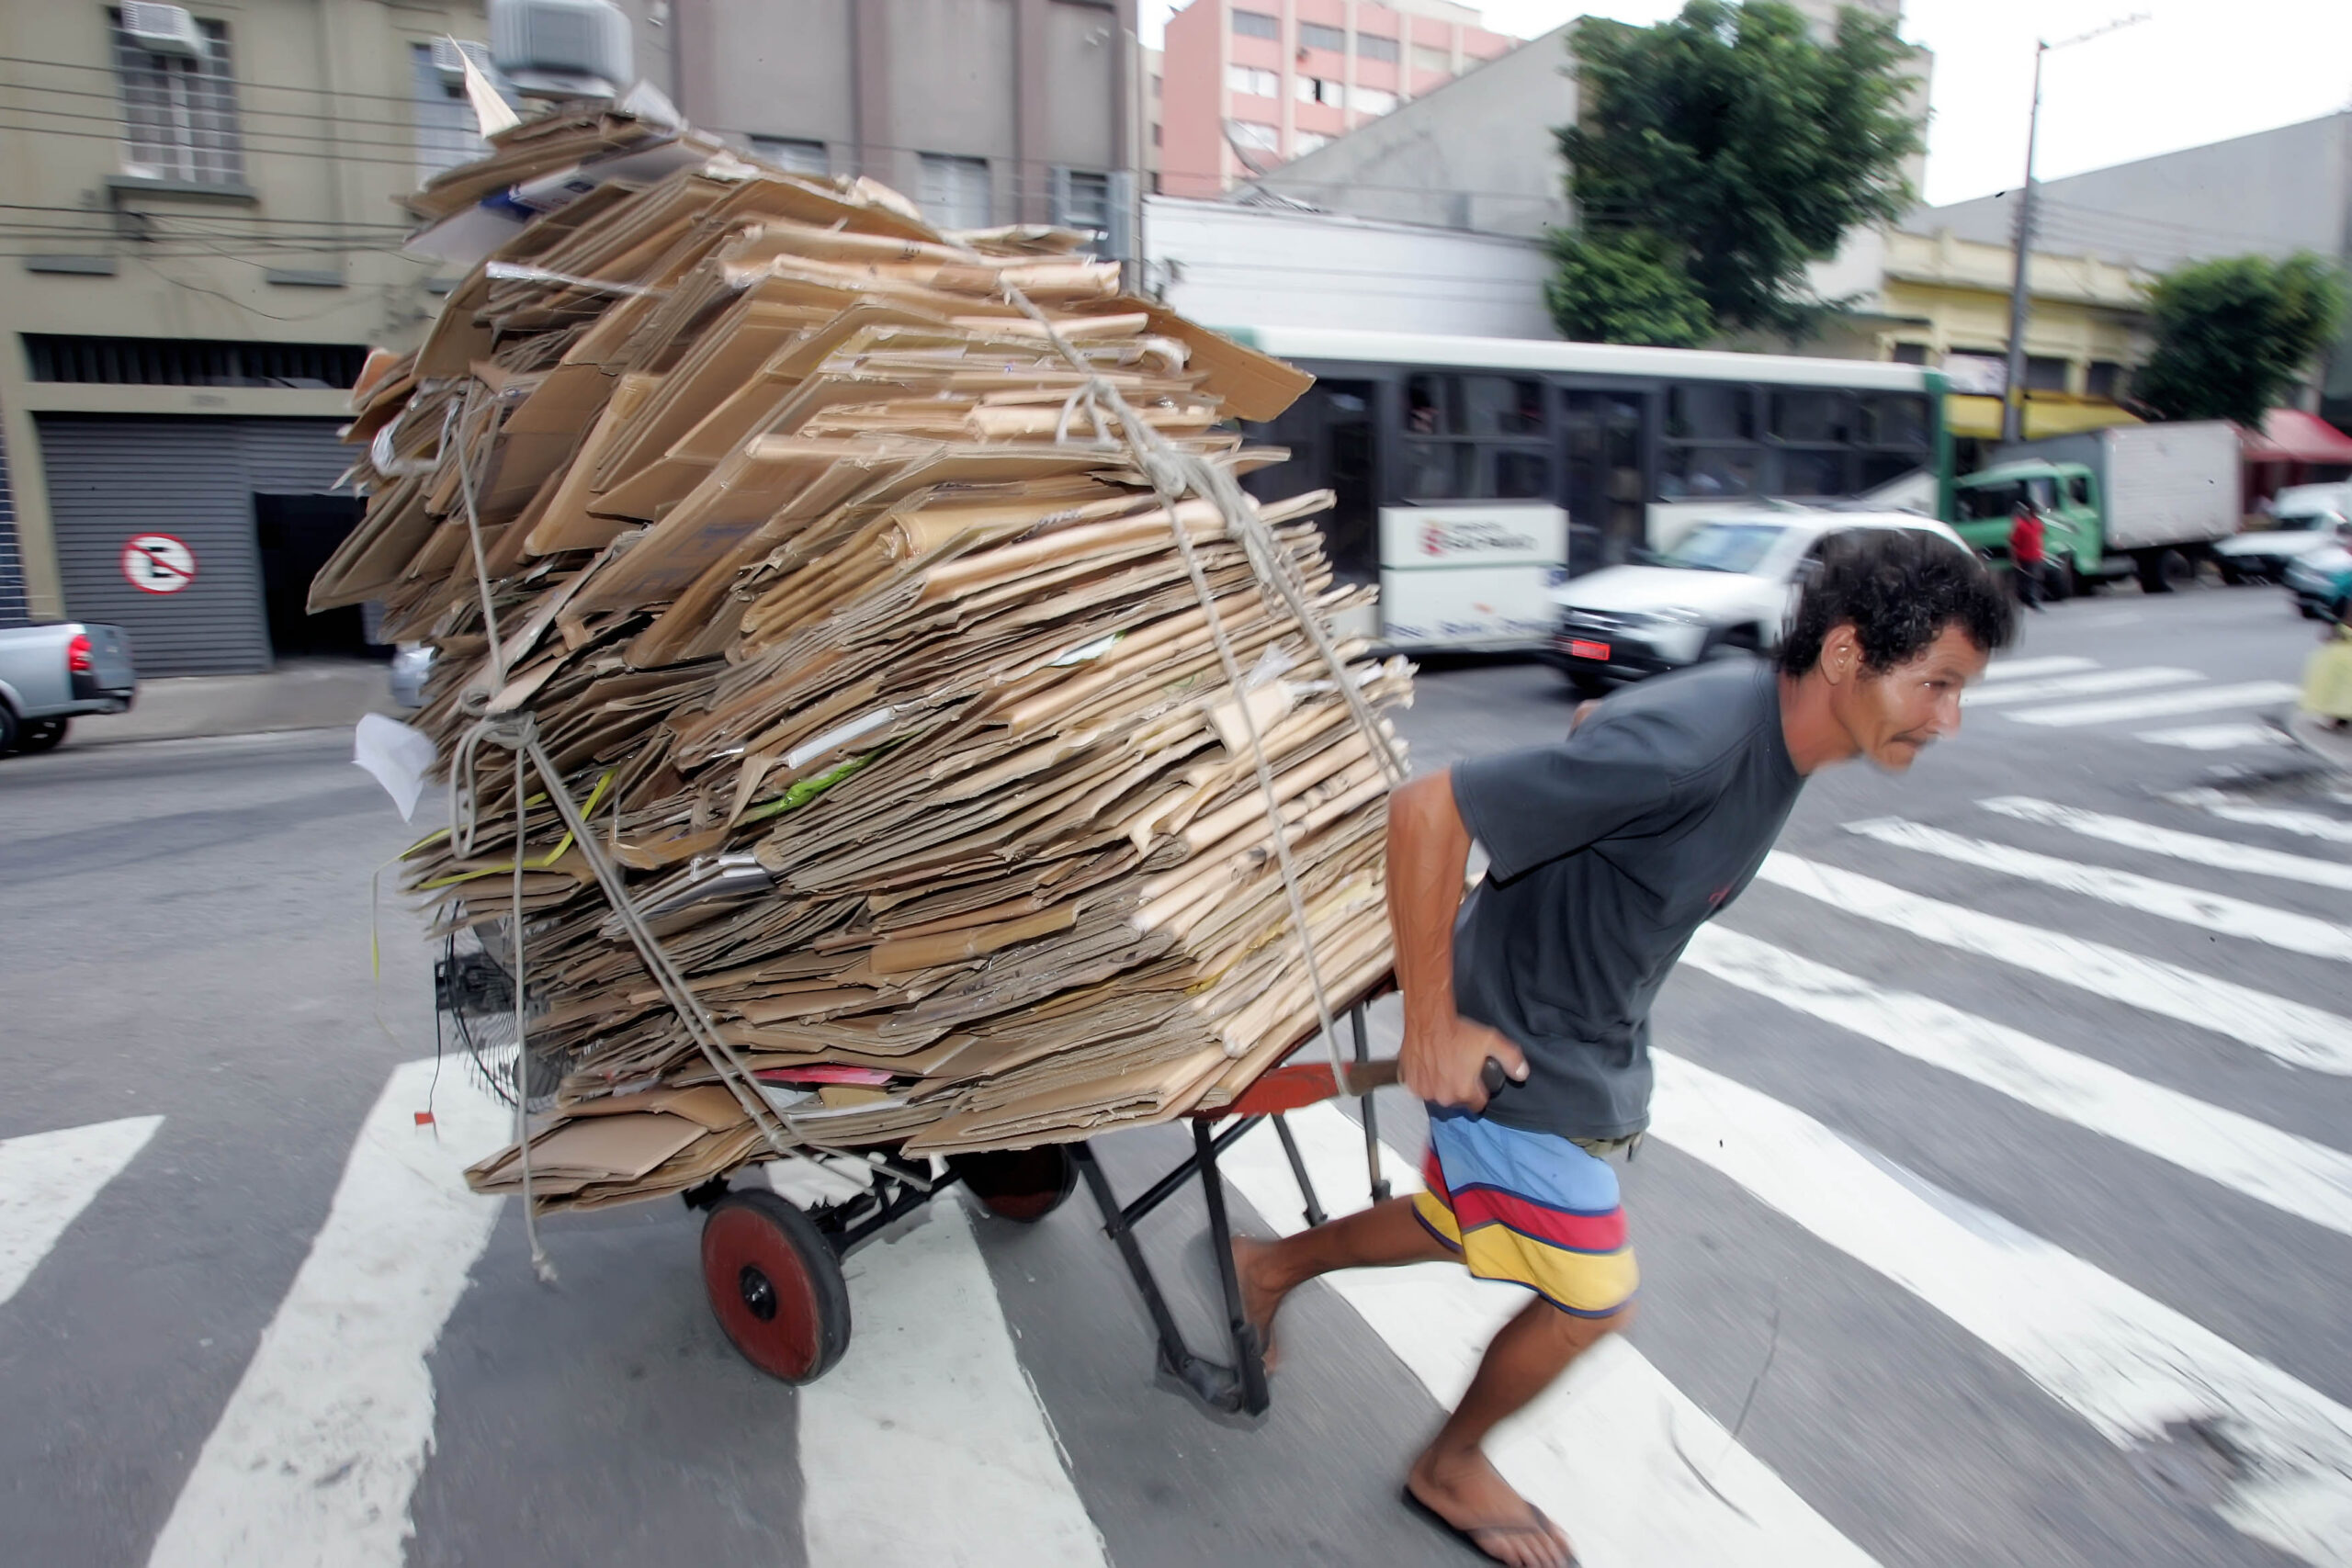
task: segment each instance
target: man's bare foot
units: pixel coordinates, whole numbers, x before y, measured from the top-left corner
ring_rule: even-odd
[[[1269,1373],[1275,1370],[1277,1357],[1272,1334],[1273,1319],[1287,1292],[1286,1286],[1277,1284],[1272,1268],[1273,1253],[1277,1245],[1235,1235],[1230,1243],[1246,1319],[1258,1332],[1264,1366]]]
[[[1434,1450],[1425,1451],[1413,1464],[1407,1484],[1409,1495],[1492,1558],[1513,1568],[1574,1568],[1577,1561],[1572,1546],[1559,1528],[1512,1489],[1478,1450],[1439,1457]]]

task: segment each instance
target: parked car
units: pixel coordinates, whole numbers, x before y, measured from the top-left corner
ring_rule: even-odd
[[[51,750],[63,740],[71,716],[83,714],[124,712],[132,705],[137,682],[127,636],[117,626],[80,622],[56,622],[0,630],[0,754]]]
[[[2282,578],[2301,614],[2308,618],[2343,620],[2352,617],[2352,544],[2338,537],[2327,546],[2289,564]]]
[[[2245,532],[2216,543],[2213,547],[2224,582],[2234,584],[2249,580],[2280,581],[2289,564],[2352,536],[2352,485],[2338,483],[2290,487],[2274,499],[2271,527]]]
[[[1637,679],[1712,658],[1776,649],[1799,588],[1804,565],[1828,536],[1852,529],[1900,528],[1930,533],[1962,549],[1967,547],[1945,524],[1909,513],[1845,513],[1807,508],[1755,506],[1711,513],[1686,532],[1669,550],[1571,580],[1551,591],[1559,615],[1547,655],[1579,691],[1597,691],[1611,682]]]

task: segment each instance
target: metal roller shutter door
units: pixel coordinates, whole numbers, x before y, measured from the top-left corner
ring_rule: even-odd
[[[68,615],[125,626],[141,677],[266,671],[272,661],[254,529],[253,495],[255,491],[325,492],[347,463],[348,452],[333,440],[336,421],[57,416],[38,418]],[[183,539],[197,558],[196,580],[179,592],[161,596],[134,589],[121,570],[120,553],[129,537],[152,531]]]
[[[21,626],[29,618],[5,443],[0,443],[0,626]]]

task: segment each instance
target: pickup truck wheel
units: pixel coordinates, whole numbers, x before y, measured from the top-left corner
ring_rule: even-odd
[[[20,730],[20,724],[13,712],[4,702],[0,702],[0,756],[4,756],[17,750]]]
[[[2222,583],[2227,586],[2240,586],[2248,581],[2246,573],[2233,562],[2222,558],[2218,562],[2218,569]]]
[[[15,750],[21,753],[30,754],[49,751],[56,748],[67,733],[68,720],[62,716],[21,722],[15,741]]]

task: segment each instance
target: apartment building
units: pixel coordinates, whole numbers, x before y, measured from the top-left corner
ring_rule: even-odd
[[[1308,153],[1442,86],[1469,68],[1510,51],[1517,40],[1484,28],[1476,9],[1437,0],[1195,0],[1168,21],[1159,104],[1159,190],[1172,196],[1215,197],[1237,183]]]

